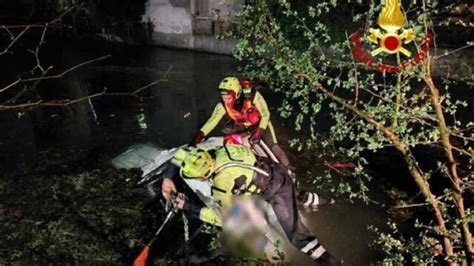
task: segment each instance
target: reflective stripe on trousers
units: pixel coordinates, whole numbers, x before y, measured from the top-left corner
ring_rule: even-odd
[[[270,163],[271,173],[270,181],[265,189],[263,189],[263,197],[271,204],[279,223],[290,241],[295,247],[316,260],[322,256],[326,251],[323,246],[319,243],[317,239],[306,227],[302,222],[297,209],[296,192],[294,183],[284,167]]]

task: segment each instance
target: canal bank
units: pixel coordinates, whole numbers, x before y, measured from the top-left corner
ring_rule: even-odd
[[[246,1],[241,0],[237,1],[223,0],[225,1],[193,0],[189,1],[171,0],[147,0],[145,7],[145,13],[143,16],[143,21],[152,25],[152,31],[149,43],[160,46],[193,50],[221,54],[226,54],[231,55],[234,47],[238,41],[234,38],[218,38],[232,27],[231,19],[237,12],[241,11]]]

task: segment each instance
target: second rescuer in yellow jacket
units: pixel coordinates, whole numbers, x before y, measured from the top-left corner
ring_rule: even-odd
[[[257,158],[249,147],[238,145],[227,145],[219,148],[207,150],[196,148],[189,150],[179,149],[175,155],[162,183],[162,191],[165,198],[170,198],[172,194],[177,192],[173,179],[179,175],[183,178],[210,180],[212,197],[219,202],[216,206],[203,206],[199,204],[189,202],[181,198],[177,199],[178,208],[201,220],[218,226],[222,225],[221,211],[231,209],[233,197],[237,195],[259,195],[272,206],[277,219],[289,241],[299,250],[319,262],[327,264],[337,263],[337,259],[331,256],[316,238],[305,226],[301,221],[297,207],[295,186],[285,166],[276,163],[264,158]]]

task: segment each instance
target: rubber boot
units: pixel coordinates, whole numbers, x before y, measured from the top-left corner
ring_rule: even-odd
[[[310,207],[315,207],[325,205],[329,203],[329,200],[323,197],[322,197],[316,193],[302,190],[298,193],[297,199],[299,203],[305,206]]]

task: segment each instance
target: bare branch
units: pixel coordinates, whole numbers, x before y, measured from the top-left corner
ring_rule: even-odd
[[[10,43],[0,54],[1,55],[8,53],[10,48],[31,28],[32,27],[28,26],[24,28]],[[12,34],[9,30],[8,32],[11,34]],[[6,29],[4,25],[3,27],[5,29]]]
[[[48,25],[50,24],[46,23],[44,28],[39,42],[36,48],[36,51],[38,54],[40,46],[44,43],[44,39],[48,28]]]
[[[4,92],[4,91],[8,90],[8,89],[13,87],[21,82],[21,79],[17,79],[17,80],[13,82],[1,89],[0,88],[0,93]]]
[[[111,57],[111,55],[108,55],[86,61],[70,68],[66,70],[59,74],[48,76],[32,78],[22,79],[21,78],[20,82],[29,82],[39,80],[44,80],[61,78],[62,77],[70,72],[75,70],[83,66],[88,64],[106,59]]]
[[[457,146],[452,145],[452,149],[453,149],[464,155],[471,157],[469,158],[474,158],[474,154],[464,149],[456,147]]]
[[[392,208],[397,209],[409,208],[418,207],[424,207],[429,205],[429,203],[420,203],[418,204],[411,204],[405,205],[395,206]]]
[[[357,106],[357,104],[359,96],[359,87],[358,72],[357,65],[355,60],[354,55],[351,56],[352,60],[353,68],[355,81],[354,96],[354,101],[353,105],[356,106]],[[350,38],[349,37],[346,31],[346,39]],[[350,49],[350,43],[348,43],[349,47]]]
[[[55,100],[44,102],[40,100],[34,102],[22,104],[8,105],[0,105],[0,111],[15,110],[30,108],[47,107],[63,107],[72,105],[80,102],[86,100],[90,100],[102,96],[130,96],[135,97],[141,100],[153,98],[154,97],[144,97],[139,95],[142,91],[155,85],[161,82],[165,81],[173,66],[171,64],[170,66],[160,79],[156,80],[145,85],[131,92],[125,93],[107,93],[107,87],[104,88],[102,92],[82,97],[75,99],[67,99]],[[41,80],[39,78],[35,83],[35,84]],[[29,90],[31,88],[24,88]]]
[[[433,59],[436,60],[442,57],[446,56],[451,55],[458,52],[469,48],[474,46],[474,44],[470,44],[466,45],[462,47],[456,49],[449,52],[445,52],[444,54],[435,56],[434,55]]]
[[[54,19],[48,22],[44,23],[40,23],[23,25],[11,25],[5,26],[7,25],[2,25],[2,28],[7,30],[10,29],[16,29],[29,27],[30,28],[43,28],[47,24],[51,25],[60,22],[64,16],[65,16],[72,11],[77,8],[78,5],[73,5],[62,13],[57,17]]]
[[[10,39],[14,40],[13,39],[15,38],[15,36],[9,29],[4,26],[6,25],[2,25],[2,29],[3,29],[10,35]]]
[[[459,138],[467,140],[474,141],[474,138],[469,137],[454,133],[451,132],[451,135]]]
[[[145,85],[131,92],[123,93],[108,93],[104,95],[109,96],[132,96],[137,98],[141,100],[151,98],[153,97],[147,97],[139,96],[139,93],[146,89],[147,89],[159,83],[160,82],[166,81],[166,79],[173,66],[171,64],[170,66],[160,79],[156,80]]]
[[[53,20],[49,22],[43,23],[23,25],[8,25],[10,26],[2,25],[1,28],[4,29],[9,35],[12,40],[8,46],[2,51],[0,52],[0,56],[4,54],[9,53],[9,51],[16,42],[27,32],[31,29],[34,28],[43,28],[43,31],[41,36],[40,41],[37,47],[37,51],[38,53],[38,48],[43,44],[45,36],[47,30],[50,25],[53,25],[61,21],[64,16],[65,16],[78,6],[74,5],[65,11],[63,13]],[[23,29],[19,34],[15,36],[10,30],[11,29]]]
[[[104,56],[81,63],[75,66],[68,69],[61,73],[56,75],[46,76],[47,72],[53,67],[51,66],[46,69],[43,69],[40,64],[37,55],[34,51],[30,51],[36,55],[37,63],[38,65],[32,69],[39,68],[42,72],[41,76],[39,77],[24,79],[19,79],[13,82],[0,90],[0,93],[21,83],[32,82],[36,83],[30,88],[26,88],[16,95],[5,102],[5,103],[9,103],[16,100],[21,96],[28,91],[30,91],[36,87],[38,81],[53,79],[57,79],[62,77],[68,73],[76,69],[85,65],[105,59],[111,57],[111,55]]]
[[[71,100],[71,99],[56,100],[45,102],[41,101],[41,100],[34,102],[24,104],[8,105],[0,105],[0,111],[12,110],[25,109],[25,108],[51,106],[58,107],[62,107],[72,105],[81,101],[98,97],[103,95],[106,93],[105,88],[102,92],[86,96]]]

